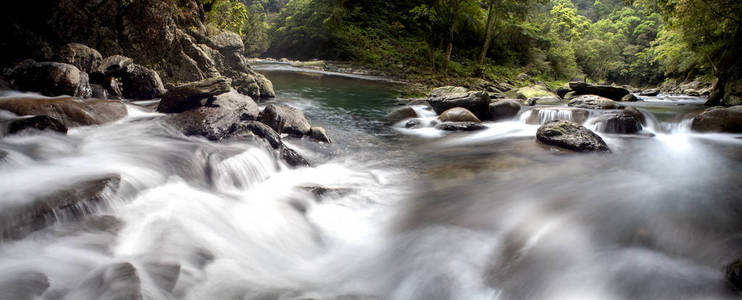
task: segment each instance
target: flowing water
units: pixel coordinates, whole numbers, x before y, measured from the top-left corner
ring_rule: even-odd
[[[140,292],[144,299],[723,299],[735,297],[724,281],[722,266],[742,255],[742,173],[742,140],[739,135],[691,133],[689,119],[703,108],[701,98],[661,96],[634,104],[647,116],[647,126],[637,135],[600,134],[614,151],[610,154],[570,154],[539,145],[534,138],[538,125],[527,124],[528,108],[513,120],[487,123],[488,130],[471,133],[445,133],[434,129],[435,115],[420,105],[422,129],[384,124],[384,115],[396,105],[394,83],[262,66],[279,94],[271,101],[302,108],[314,126],[325,126],[334,143],[326,145],[287,137],[286,143],[313,162],[314,167],[288,168],[263,147],[246,142],[219,144],[181,134],[162,123],[161,115],[131,103],[129,117],[112,124],[71,129],[67,136],[48,132],[7,136],[0,139],[0,150],[8,154],[0,162],[0,210],[95,177],[120,175],[121,188],[106,195],[91,217],[75,220],[60,215],[58,223],[19,239],[5,239],[0,246],[0,299],[128,299]],[[545,107],[537,120],[570,119],[576,116],[563,108]],[[592,111],[584,125],[596,130],[598,112]],[[326,188],[325,193],[311,193],[316,186]]]

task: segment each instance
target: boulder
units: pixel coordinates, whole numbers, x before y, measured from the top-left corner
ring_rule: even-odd
[[[717,106],[715,105],[727,106],[742,105],[742,79],[736,80],[728,81],[720,80],[714,85],[712,90],[706,103],[707,106]]]
[[[488,110],[490,99],[486,92],[476,91],[469,91],[462,87],[455,87],[449,86],[434,89],[430,94],[428,100],[429,103],[437,114],[440,114],[449,109],[456,107],[462,107],[467,109],[480,119],[487,119],[489,111]]]
[[[264,140],[274,149],[278,149],[282,146],[280,135],[268,126],[260,122],[256,121],[245,121],[237,124],[233,135],[237,136],[246,134],[253,135],[260,138]]]
[[[95,99],[63,98],[7,98],[5,99],[0,99],[0,109],[8,110],[18,115],[45,115],[57,120],[67,127],[72,127],[104,124],[118,120],[127,115],[127,108],[122,102],[118,101]]]
[[[331,140],[327,134],[326,130],[322,127],[312,127],[309,134],[310,138],[318,142],[331,143]]]
[[[299,137],[310,134],[311,126],[301,110],[286,105],[278,104],[269,104],[262,112],[260,116],[260,121],[269,126],[277,132],[280,133],[285,133]]]
[[[526,99],[539,98],[555,98],[558,100],[560,97],[556,94],[548,90],[545,86],[541,85],[533,85],[531,86],[524,87],[517,89],[516,93],[523,95]]]
[[[405,121],[404,127],[407,128],[417,128],[421,126],[422,124],[423,123],[419,120],[421,119],[411,119],[406,122]]]
[[[191,136],[201,136],[214,141],[219,141],[238,133],[239,126],[243,121],[256,120],[259,114],[259,109],[257,105],[250,97],[240,94],[233,90],[229,92],[211,98],[205,105],[190,109],[180,113],[168,115],[165,121],[170,124],[185,134]]]
[[[616,101],[620,101],[625,95],[631,94],[630,91],[624,88],[620,87],[605,85],[593,85],[582,82],[569,82],[569,88],[576,92],[576,95],[596,95]]]
[[[549,122],[541,126],[537,131],[536,137],[538,141],[544,144],[558,147],[579,152],[610,152],[610,150],[605,142],[597,134],[578,124],[568,121],[559,120]]]
[[[120,86],[117,80],[113,77],[108,77],[103,80],[102,86],[105,90],[106,92],[108,97],[113,98],[119,98],[123,97],[123,94],[120,88]]]
[[[492,121],[507,120],[514,118],[520,112],[521,108],[521,104],[517,100],[511,99],[503,99],[505,100],[500,100],[489,105],[489,110]]]
[[[475,131],[482,130],[488,128],[480,123],[472,122],[443,122],[445,123],[438,124],[435,128],[439,130],[450,131]]]
[[[656,96],[660,93],[659,89],[648,89],[643,91],[638,95],[643,96],[648,96],[652,97]]]
[[[742,105],[736,105],[738,106],[726,107],[712,107],[705,110],[694,118],[691,126],[692,130],[700,132],[712,132],[735,133],[742,133]]]
[[[544,96],[546,97],[542,97],[528,98],[526,101],[527,105],[531,106],[538,105],[551,105],[558,104],[562,101],[559,97],[553,96]]]
[[[634,107],[627,107],[619,113],[601,115],[597,121],[598,123],[597,130],[601,132],[624,134],[633,134],[642,130],[644,124],[646,123],[644,115]]]
[[[57,221],[57,215],[63,215],[70,217],[80,217],[90,213],[104,198],[108,194],[118,189],[120,182],[120,177],[116,175],[108,175],[71,184],[66,187],[57,190],[45,191],[45,194],[29,201],[19,201],[14,205],[0,211],[0,232],[3,238],[19,238],[29,233],[40,229]]]
[[[110,76],[121,77],[123,76],[130,65],[133,64],[133,60],[128,57],[120,55],[115,55],[104,58],[101,62],[99,66],[97,72],[101,74],[101,78]]]
[[[455,107],[445,111],[439,116],[439,120],[446,122],[466,122],[481,123],[480,119],[479,119],[471,112],[465,108],[459,107]]]
[[[159,76],[155,71],[137,64],[131,64],[127,69],[125,75],[121,77],[123,97],[130,99],[154,99],[162,96],[165,91],[163,84]]]
[[[90,73],[97,71],[103,58],[101,54],[96,50],[85,45],[77,43],[70,43],[61,47],[58,51],[54,59],[56,61],[73,65],[83,72]]]
[[[527,81],[531,80],[531,77],[528,75],[524,73],[521,73],[517,75],[516,78],[518,81]]]
[[[394,109],[385,116],[386,120],[391,124],[397,123],[410,118],[417,118],[418,116],[415,110],[410,106],[405,106]]]
[[[627,94],[626,96],[622,97],[620,101],[625,102],[634,102],[639,101],[639,97],[638,99],[634,94]]]
[[[12,134],[26,129],[49,130],[54,131],[66,134],[68,130],[66,126],[59,121],[51,117],[43,115],[26,118],[22,118],[11,121],[8,126],[8,133]]]
[[[556,91],[556,93],[560,98],[565,99],[565,95],[573,90],[569,89],[571,88],[565,87],[559,87]]]
[[[14,67],[8,74],[7,78],[12,86],[18,90],[25,91],[38,92],[47,96],[60,96],[64,95],[83,98],[90,97],[92,93],[89,83],[88,74],[69,64],[53,62],[37,62],[33,60],[25,60]]]
[[[573,107],[583,108],[590,109],[618,109],[623,107],[623,106],[610,99],[594,95],[581,95],[572,100],[569,101],[568,106]]]
[[[157,111],[165,113],[174,113],[181,112],[206,105],[207,100],[215,96],[230,92],[231,88],[231,79],[224,77],[216,77],[193,82],[170,88],[165,94],[157,107]]]
[[[283,146],[280,151],[280,155],[281,159],[285,161],[288,165],[296,167],[306,166],[310,166],[310,163],[299,154],[299,153],[292,149],[285,146]]]

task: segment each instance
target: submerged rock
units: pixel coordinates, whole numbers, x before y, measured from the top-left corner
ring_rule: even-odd
[[[26,300],[43,299],[42,296],[46,290],[50,287],[49,279],[45,274],[34,271],[25,271],[12,274],[8,274],[2,278],[0,278],[0,299]]]
[[[157,107],[157,111],[167,113],[175,113],[184,111],[207,105],[206,100],[215,96],[230,92],[231,79],[224,77],[216,77],[193,82],[170,88],[165,94]]]
[[[7,78],[12,86],[16,89],[24,91],[38,92],[47,96],[63,96],[63,95],[83,98],[90,97],[92,93],[87,73],[81,71],[76,67],[69,64],[53,62],[38,62],[29,59],[20,63],[10,70]]]
[[[467,109],[480,119],[487,119],[489,113],[488,109],[490,101],[490,97],[486,92],[476,91],[469,91],[465,88],[461,87],[446,86],[448,87],[435,88],[430,94],[428,101],[429,103],[437,114],[441,114],[447,110],[456,107],[461,107]]]
[[[480,119],[479,119],[471,112],[465,108],[460,107],[456,107],[447,110],[440,114],[439,119],[444,122],[468,122],[481,123]]]
[[[72,127],[104,124],[121,119],[127,115],[127,111],[126,107],[122,102],[116,101],[93,99],[65,98],[10,98],[6,99],[0,99],[0,109],[8,110],[18,115],[46,115],[59,121],[67,127]]]
[[[392,124],[411,118],[417,118],[418,116],[415,110],[410,106],[405,106],[394,109],[386,115],[386,121]]]
[[[299,154],[299,153],[292,149],[285,146],[283,146],[280,151],[280,155],[281,159],[285,161],[288,165],[296,167],[306,166],[310,166],[310,163]]]
[[[555,146],[579,152],[610,152],[610,150],[605,142],[598,135],[584,127],[573,122],[572,121],[551,121],[541,126],[537,131],[536,137],[538,141],[546,145]]]
[[[574,107],[590,109],[618,109],[623,107],[623,106],[610,99],[594,95],[581,95],[574,99],[569,102],[567,106]]]
[[[302,111],[293,107],[281,104],[270,104],[265,108],[261,114],[260,121],[266,124],[279,133],[285,133],[299,137],[310,134],[311,126]]]
[[[691,129],[700,132],[713,132],[736,133],[742,133],[742,105],[738,105],[726,108],[724,107],[713,107],[707,109],[693,119]]]
[[[520,112],[521,108],[521,104],[517,100],[513,99],[503,99],[490,104],[489,109],[491,120],[496,121],[502,120],[511,119],[516,116]]]
[[[3,238],[18,238],[55,222],[58,216],[73,217],[80,217],[91,213],[94,207],[104,200],[107,194],[117,190],[121,179],[118,175],[113,175],[72,184],[68,187],[58,190],[49,192],[45,195],[15,205],[0,212],[0,232]]]
[[[331,143],[331,140],[327,134],[326,130],[322,127],[312,127],[309,134],[310,138],[318,142]]]
[[[450,131],[475,131],[482,130],[487,128],[486,126],[479,123],[473,122],[443,122],[445,123],[438,124],[435,128],[439,130]]]
[[[101,54],[96,50],[85,45],[77,43],[70,43],[61,47],[58,51],[54,59],[56,61],[73,65],[82,71],[90,74],[97,71],[103,59]]]
[[[51,117],[44,115],[34,116],[29,118],[25,118],[17,119],[9,123],[8,128],[8,133],[12,134],[26,129],[49,130],[54,131],[66,134],[68,130],[66,126],[59,121]]]
[[[621,101],[624,96],[631,94],[631,92],[625,88],[621,87],[612,86],[606,85],[593,85],[582,82],[570,82],[569,87],[578,95],[596,95],[616,101]]]
[[[136,268],[130,262],[121,262],[108,265],[94,270],[87,274],[78,285],[64,296],[64,299],[80,299],[89,300],[96,299],[105,300],[128,299],[143,299],[141,287],[141,280]]]

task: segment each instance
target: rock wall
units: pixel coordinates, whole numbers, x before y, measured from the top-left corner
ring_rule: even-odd
[[[51,61],[64,45],[71,43],[81,43],[97,50],[105,57],[120,54],[132,58],[137,63],[157,71],[167,87],[187,82],[223,75],[232,78],[233,87],[240,92],[255,97],[274,97],[272,84],[264,76],[253,71],[244,56],[244,45],[239,35],[207,28],[204,24],[204,12],[202,6],[194,0],[137,0],[125,6],[118,0],[59,0],[55,1],[29,0],[5,5],[0,10],[0,27],[4,31],[0,46],[7,50],[0,60],[0,67],[8,68],[29,57],[38,61]]]

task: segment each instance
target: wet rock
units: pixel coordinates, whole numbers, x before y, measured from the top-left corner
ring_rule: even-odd
[[[692,130],[700,132],[712,132],[735,133],[742,133],[742,105],[738,105],[726,108],[724,107],[713,107],[707,109],[693,119],[692,126],[691,125]]]
[[[521,108],[521,104],[517,100],[511,99],[504,99],[490,104],[489,108],[491,119],[495,121],[502,120],[506,120],[514,118],[520,112]]]
[[[562,101],[559,97],[553,96],[548,96],[544,97],[540,97],[530,98],[526,100],[527,105],[531,106],[538,105],[551,105],[558,104]]]
[[[417,128],[422,125],[422,122],[418,119],[411,119],[404,123],[405,128]]]
[[[458,87],[448,86],[434,89],[427,100],[437,114],[440,114],[449,109],[456,107],[462,107],[467,109],[480,119],[487,119],[489,111],[488,110],[490,99],[486,92],[476,91],[469,91],[462,87]]]
[[[88,79],[87,73],[81,71],[76,67],[69,64],[53,62],[37,62],[33,60],[25,60],[14,67],[8,74],[9,83],[15,88],[22,91],[38,92],[47,96],[60,96],[64,95],[85,98],[91,96],[91,90]]]
[[[172,125],[186,135],[193,136],[202,136],[210,140],[217,141],[227,138],[236,133],[238,133],[239,125],[244,121],[257,119],[259,112],[258,106],[250,97],[240,94],[233,90],[210,98],[202,106],[179,113],[169,114],[165,119],[166,122]]]
[[[299,154],[299,153],[292,149],[285,146],[283,146],[280,151],[280,155],[281,159],[285,161],[288,165],[296,167],[310,166],[310,163]]]
[[[597,130],[601,132],[624,134],[633,134],[642,130],[645,119],[642,113],[633,107],[628,107],[619,113],[615,114],[609,114],[601,115],[598,120],[599,124]]]
[[[108,98],[108,94],[104,87],[102,85],[98,84],[92,84],[90,85],[91,89],[91,96],[92,98],[101,99],[106,99]]]
[[[639,97],[638,99],[634,94],[629,94],[623,97],[622,97],[620,101],[625,102],[634,102],[639,101]]]
[[[90,73],[97,71],[103,58],[101,54],[96,50],[85,45],[77,43],[70,43],[61,47],[54,58],[55,61],[68,64],[73,65],[83,72]]]
[[[0,299],[28,300],[43,299],[41,297],[50,286],[48,277],[42,273],[34,271],[25,271],[13,274],[6,274],[0,281]]]
[[[118,120],[126,116],[127,112],[126,106],[122,103],[118,101],[114,101],[95,99],[63,98],[9,98],[0,100],[0,109],[8,110],[18,115],[46,115],[59,121],[66,127],[72,127],[104,124]]]
[[[446,122],[466,122],[481,123],[480,119],[479,119],[471,112],[465,108],[459,107],[455,107],[445,111],[439,116],[439,120]]]
[[[386,121],[392,124],[411,118],[417,118],[418,116],[414,109],[410,106],[404,106],[395,109],[386,115]]]
[[[101,62],[98,68],[98,72],[102,74],[101,77],[114,76],[119,77],[123,76],[130,65],[133,64],[133,60],[128,57],[120,55],[115,55],[104,58]]]
[[[536,107],[531,110],[529,116],[526,120],[526,124],[537,125],[544,124],[550,121],[561,120],[571,121],[580,124],[584,123],[589,117],[589,111],[585,109],[569,107]]]
[[[180,276],[181,270],[181,265],[177,263],[158,261],[147,261],[142,264],[144,268],[143,268],[155,285],[163,291],[172,292],[176,285]]]
[[[326,130],[322,127],[312,127],[309,134],[310,138],[318,142],[331,143],[331,140],[327,134]]]
[[[282,145],[280,135],[268,126],[260,122],[256,121],[247,121],[238,123],[233,134],[238,136],[244,133],[248,133],[256,136],[261,138],[269,143],[272,148],[277,149]]]
[[[642,96],[652,96],[650,97],[656,96],[660,93],[659,89],[648,89],[648,90],[641,91],[639,95]]]
[[[438,124],[435,128],[439,130],[450,131],[476,131],[488,128],[480,123],[472,122],[443,122],[445,123]]]
[[[342,196],[350,193],[354,190],[347,188],[330,188],[322,186],[304,186],[300,188],[314,195],[317,200],[320,201],[324,198],[328,196]]]
[[[727,265],[724,270],[726,279],[731,288],[735,290],[740,293],[742,293],[742,258]]]
[[[127,69],[125,75],[121,77],[121,82],[123,86],[123,97],[130,99],[154,99],[162,96],[165,91],[163,84],[159,76],[155,71],[137,64],[132,64]]]
[[[14,238],[19,238],[31,232],[42,228],[57,221],[57,216],[65,216],[66,218],[79,217],[92,213],[95,207],[101,203],[111,193],[118,189],[121,178],[117,175],[111,175],[76,183],[56,191],[48,191],[45,195],[19,203],[0,211],[0,231],[3,239]]]
[[[65,295],[64,299],[94,300],[143,299],[141,288],[141,280],[135,267],[130,262],[122,262],[108,265],[94,270],[87,274],[82,280],[74,289]]]
[[[59,121],[51,117],[43,115],[38,116],[34,116],[29,118],[25,118],[17,119],[9,123],[8,128],[8,133],[12,134],[26,129],[49,130],[54,131],[66,134],[68,129]]]
[[[185,84],[171,88],[166,92],[156,110],[165,113],[174,113],[181,112],[207,105],[207,100],[215,96],[230,92],[231,88],[231,79],[224,77],[215,77]]]
[[[105,78],[102,85],[105,90],[110,98],[119,98],[123,97],[123,93],[122,92],[119,84],[117,80],[113,77],[109,77]]]
[[[538,141],[546,145],[555,146],[579,152],[610,152],[610,150],[605,142],[598,135],[584,127],[573,122],[572,121],[551,121],[541,126],[537,131],[536,137]]]
[[[630,91],[624,88],[620,87],[605,85],[592,85],[582,82],[569,82],[569,88],[576,92],[576,95],[595,95],[610,99],[616,101],[620,101],[625,95],[631,94]]]
[[[602,97],[594,95],[581,95],[574,99],[569,101],[568,106],[573,107],[583,108],[590,109],[618,109],[624,107],[612,100]]]
[[[566,87],[559,87],[556,91],[556,93],[560,98],[565,99],[566,94],[572,91],[570,88]]]
[[[115,234],[115,233],[119,232],[123,225],[122,221],[114,216],[108,215],[102,215],[100,216],[87,216],[82,219],[81,223],[86,229],[90,230],[99,231],[103,231]]]
[[[286,105],[278,104],[270,104],[262,111],[260,121],[266,124],[279,133],[285,133],[299,137],[309,134],[311,129],[311,126],[301,110]]]

